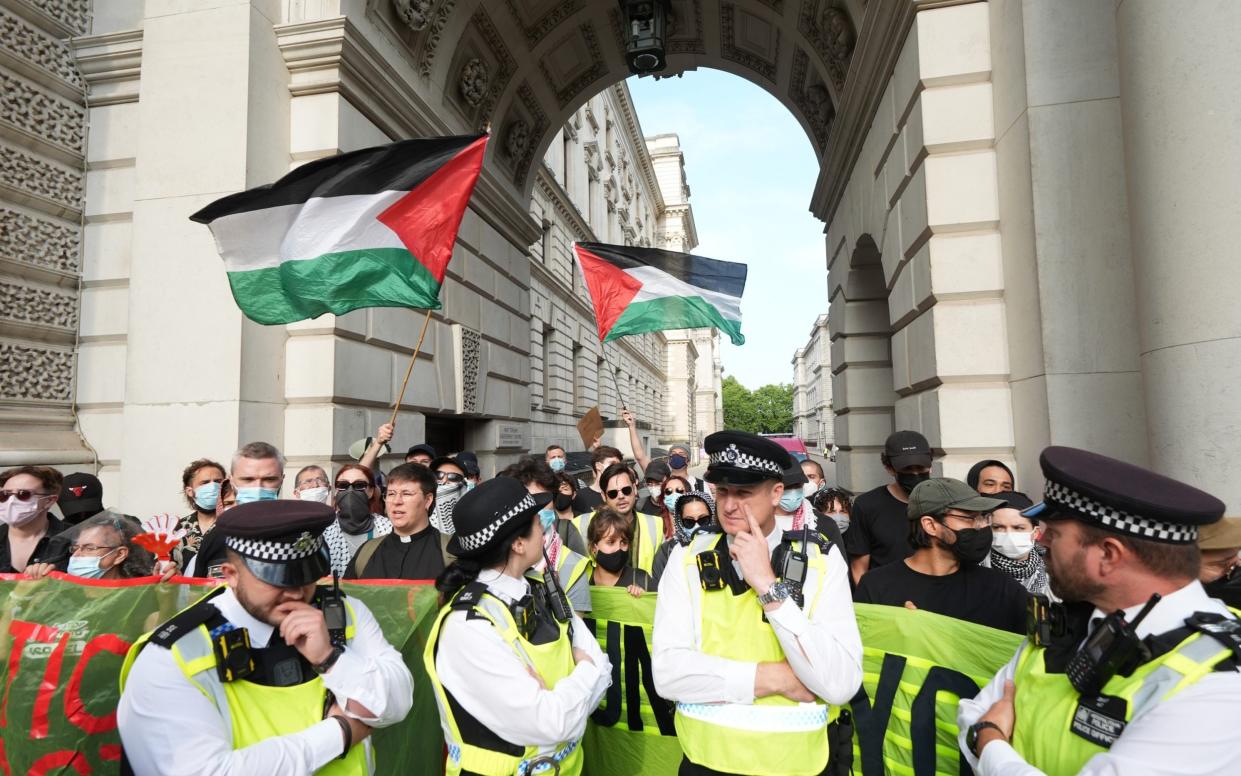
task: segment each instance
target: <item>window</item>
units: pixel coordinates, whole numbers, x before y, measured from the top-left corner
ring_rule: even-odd
[[[574,164],[573,155],[573,150],[574,142],[572,136],[566,131],[562,132],[563,166],[562,185],[571,200],[573,199],[572,184],[573,177],[572,172]]]
[[[572,349],[571,364],[571,376],[572,410],[574,413],[581,411],[582,406],[586,403],[581,384],[581,370],[582,346],[579,344],[574,344]]]
[[[551,330],[545,328],[542,332],[542,347],[541,345],[543,367],[542,371],[543,407],[546,408],[552,404],[552,393],[551,364],[552,360],[551,345],[552,339],[551,334]]]
[[[553,237],[552,223],[544,218],[542,225],[543,230],[542,235],[542,254],[541,259],[543,264],[547,266],[551,266],[553,255]]]

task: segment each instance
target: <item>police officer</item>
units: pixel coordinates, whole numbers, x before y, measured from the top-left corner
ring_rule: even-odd
[[[977,774],[1241,774],[1241,749],[1236,740],[1236,723],[1241,714],[1241,622],[1221,603],[1208,597],[1198,579],[1199,552],[1195,544],[1200,526],[1218,521],[1225,507],[1219,500],[1188,485],[1104,456],[1068,447],[1049,447],[1039,459],[1046,482],[1043,502],[1026,511],[1045,522],[1040,543],[1046,547],[1051,590],[1069,603],[1063,610],[1052,608],[1036,623],[1029,640],[974,699],[961,701],[958,717],[962,750]]]
[[[220,515],[214,531],[222,534],[227,550],[222,569],[225,584],[143,637],[130,650],[122,670],[118,725],[127,761],[136,774],[367,774],[373,763],[368,737],[373,728],[395,724],[404,718],[412,706],[412,676],[364,604],[315,583],[329,570],[330,558],[321,533],[336,517],[331,507],[313,501],[261,501],[240,505]]]
[[[680,774],[768,774],[772,776],[818,775],[828,761],[828,704],[847,704],[862,683],[862,648],[850,597],[846,562],[839,547],[818,539],[813,531],[781,532],[776,525],[776,509],[783,491],[783,471],[791,466],[790,455],[775,442],[753,434],[725,430],[708,436],[704,445],[710,459],[705,479],[714,485],[720,533],[698,533],[688,546],[673,549],[660,583],[653,635],[653,673],[658,694],[677,703],[675,726],[685,755]]]
[[[448,549],[456,557],[435,582],[446,602],[429,635],[424,661],[434,691],[447,746],[446,773],[497,776],[548,774],[577,775],[583,763],[581,741],[588,717],[600,701],[611,679],[611,666],[591,633],[572,611],[558,589],[527,579],[529,569],[543,558],[543,527],[538,513],[551,502],[553,493],[532,493],[517,479],[503,476],[484,482],[457,502],[452,516],[456,531]]]

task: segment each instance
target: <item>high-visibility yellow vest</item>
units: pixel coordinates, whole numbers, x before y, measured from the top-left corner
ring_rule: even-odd
[[[562,544],[555,565],[559,582],[566,594],[590,568],[590,559],[583,556]],[[542,573],[532,569],[526,573],[532,579],[542,582]]]
[[[454,608],[454,603],[470,586],[457,592],[453,602],[442,608],[435,622],[424,653],[424,664],[433,689],[441,720],[445,729],[447,754],[445,772],[447,776],[456,776],[464,771],[485,776],[521,776],[558,773],[562,776],[579,776],[583,762],[580,739],[561,743],[548,755],[539,756],[539,746],[527,745],[519,756],[487,749],[465,740],[436,667],[436,654],[440,630],[447,616],[462,607]],[[553,689],[558,682],[573,672],[575,666],[566,623],[559,623],[560,635],[556,640],[543,644],[533,644],[523,637],[508,606],[490,593],[482,593],[469,609],[489,621],[524,664],[538,674],[547,688]]]
[[[653,563],[659,547],[663,540],[662,518],[640,512],[635,512],[634,531],[634,540],[630,553],[632,566],[643,569],[649,574],[653,573]],[[588,526],[596,513],[592,511],[575,517],[573,521],[584,539],[588,540]]]
[[[1107,751],[1109,746],[1094,742],[1072,731],[1076,729],[1120,733],[1112,723],[1115,717],[1101,718],[1087,707],[1079,711],[1081,697],[1064,673],[1049,673],[1045,665],[1046,649],[1028,644],[1022,646],[1013,681],[1018,690],[1015,697],[1015,723],[1012,745],[1027,762],[1049,774],[1077,774],[1094,755]],[[1128,724],[1211,673],[1219,663],[1233,655],[1232,650],[1216,639],[1195,631],[1171,650],[1142,665],[1130,676],[1115,676],[1104,686],[1101,695],[1122,700],[1125,704],[1124,725]]]
[[[829,755],[826,728],[829,721],[829,706],[819,698],[813,703],[800,703],[778,695],[756,698],[753,704],[719,703],[702,704],[678,703],[675,720],[677,734],[686,757],[693,763],[718,771],[773,776],[816,776],[824,770]],[[721,590],[701,591],[700,649],[703,653],[745,662],[779,662],[786,658],[772,626],[763,619],[764,611],[753,588],[737,596],[727,587]],[[697,535],[683,556],[687,581],[696,582],[696,554],[713,549],[722,538],[719,534]],[[816,569],[820,587],[826,579],[826,561],[816,544],[806,549],[809,568]],[[811,617],[819,598],[819,590],[805,591]]]
[[[307,682],[287,687],[261,685],[242,679],[226,682],[221,680],[216,669],[217,659],[213,643],[206,625],[199,625],[172,644],[170,650],[177,664],[188,681],[208,698],[228,724],[234,750],[245,748],[271,738],[300,732],[323,720],[326,691],[322,678],[317,676]],[[315,772],[321,776],[365,776],[373,766],[369,740],[354,745],[344,759],[335,760]],[[120,681],[122,692],[135,660],[152,635],[161,629],[157,628],[139,638],[129,650],[122,667]],[[346,598],[346,644],[355,636],[355,617],[352,607]],[[217,592],[218,588],[186,609],[202,605]]]

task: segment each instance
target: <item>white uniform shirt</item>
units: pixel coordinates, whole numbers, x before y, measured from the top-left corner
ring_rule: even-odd
[[[752,705],[757,663],[704,654],[701,650],[701,598],[703,593],[696,564],[685,565],[686,547],[677,546],[672,551],[660,582],[653,634],[652,666],[656,688],[661,697],[684,703],[727,702]],[[846,566],[838,548],[826,555],[826,579],[819,579],[819,572],[810,568],[805,584],[807,608],[815,612],[811,619],[790,598],[767,614],[791,668],[806,688],[829,704],[846,704],[856,693],[862,681],[862,647],[849,588]],[[777,526],[767,537],[769,553],[780,544],[782,533]]]
[[[555,751],[556,745],[581,738],[589,716],[599,704],[611,681],[611,666],[594,637],[575,613],[573,620],[573,645],[587,653],[593,662],[582,661],[551,689],[544,689],[510,645],[503,640],[495,627],[485,619],[467,619],[467,612],[457,611],[448,614],[440,630],[435,666],[441,682],[467,712],[498,737],[520,746],[538,746],[542,755]],[[510,604],[523,598],[529,590],[529,582],[486,569],[478,576],[492,594]],[[451,736],[442,719],[446,740]]]
[[[264,774],[312,774],[342,754],[344,740],[339,721],[328,718],[296,733],[269,739],[234,751],[231,730],[213,703],[186,678],[168,649],[148,643],[134,663],[118,708],[118,725],[124,749],[135,774],[173,776],[209,773],[218,776]],[[413,679],[400,654],[387,641],[369,609],[355,597],[348,599],[354,615],[355,635],[332,668],[321,678],[343,709],[351,699],[373,712],[376,717],[358,719],[373,727],[385,727],[404,720],[412,705]],[[230,589],[211,600],[231,624],[248,630],[252,646],[261,648],[280,635],[273,627],[254,618],[244,609]]]
[[[1213,672],[1128,724],[1110,749],[1089,759],[1079,774],[1094,776],[1135,776],[1139,774],[1163,774],[1181,776],[1241,773],[1241,745],[1237,740],[1236,724],[1241,715],[1241,672]],[[995,740],[985,747],[982,758],[976,758],[964,744],[966,731],[1003,695],[1004,682],[1014,677],[1019,652],[974,699],[963,699],[958,707],[959,745],[977,776],[1038,776],[1044,773],[1025,761],[1008,742]],[[1183,626],[1185,619],[1196,612],[1230,613],[1222,602],[1208,597],[1198,580],[1164,597],[1135,629],[1139,637],[1171,631]],[[1126,619],[1132,620],[1140,610],[1142,605],[1125,610]],[[1068,737],[1075,734],[1063,729],[1053,734]],[[1096,609],[1091,620],[1108,614]],[[1018,684],[1015,690],[1019,698],[1022,689]]]

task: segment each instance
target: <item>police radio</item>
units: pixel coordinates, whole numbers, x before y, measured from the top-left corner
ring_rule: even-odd
[[[1070,660],[1066,668],[1066,673],[1073,687],[1083,696],[1096,696],[1115,675],[1130,672],[1151,658],[1150,647],[1136,635],[1136,628],[1162,597],[1155,593],[1131,622],[1127,622],[1123,610],[1117,610],[1103,619]]]
[[[316,604],[323,614],[331,646],[343,648],[346,644],[346,627],[347,621],[344,600],[339,588],[339,576],[334,572],[332,588],[319,588]]]
[[[571,644],[573,639],[573,612],[566,593],[561,584],[556,570],[552,564],[545,548],[543,548],[543,555],[545,562],[543,577],[543,584],[547,592],[547,603],[554,618],[560,623],[567,623],[567,632]]]
[[[796,548],[786,534],[773,554],[772,562],[773,570],[777,577],[786,583],[790,589],[790,596],[799,607],[804,607],[804,585],[808,571],[808,556],[805,551],[810,539],[808,526],[804,525],[801,531],[801,550]]]

